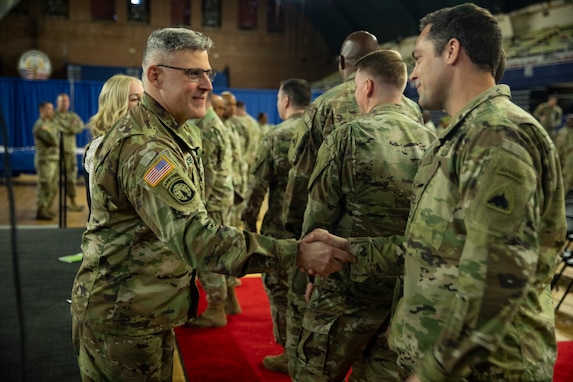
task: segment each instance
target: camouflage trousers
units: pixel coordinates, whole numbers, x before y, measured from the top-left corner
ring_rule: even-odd
[[[206,299],[209,304],[214,303],[223,303],[227,298],[227,288],[239,285],[236,277],[210,272],[198,270],[197,273],[197,277],[206,294]]]
[[[66,192],[67,196],[71,198],[75,198],[77,194],[76,187],[77,180],[78,176],[78,172],[77,157],[75,152],[64,152],[64,160],[66,176]]]
[[[262,276],[263,284],[269,300],[272,320],[273,324],[273,334],[276,343],[280,344],[284,348],[286,344],[287,332],[287,307],[288,303],[287,299],[288,289],[288,285],[287,274],[282,272],[273,272],[269,273],[264,273]]]
[[[344,274],[339,273],[326,278],[317,278],[313,293],[304,313],[301,330],[296,347],[296,369],[292,381],[343,381],[352,366],[352,372],[349,381],[359,382],[366,381],[398,381],[396,354],[389,349],[386,337],[394,300],[396,280],[391,278],[372,278],[362,283],[351,282]]]
[[[175,343],[175,336],[173,330],[142,336],[120,336],[97,332],[73,318],[72,323],[72,339],[77,358],[82,382],[108,381],[121,382],[125,381],[167,382],[172,380],[174,347]]]
[[[38,178],[38,186],[36,196],[37,208],[49,208],[53,202],[58,191],[59,179],[59,165],[58,160],[39,159],[35,157],[35,167]]]
[[[302,329],[302,322],[307,305],[304,295],[305,289],[308,279],[306,274],[296,270],[289,274],[288,283],[289,288],[287,295],[288,306],[287,311],[286,328],[287,332],[285,350],[288,356],[288,363],[289,375],[295,376],[298,365],[296,357],[296,348]]]

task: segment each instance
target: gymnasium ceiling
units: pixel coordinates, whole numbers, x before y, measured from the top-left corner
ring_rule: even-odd
[[[461,4],[468,1],[438,0],[292,0],[307,16],[310,21],[324,36],[333,55],[338,55],[341,43],[347,35],[357,30],[366,30],[376,35],[380,43],[397,40],[419,34],[419,20],[428,13],[441,8]],[[493,14],[508,13],[536,3],[551,3],[537,0],[475,0],[474,3],[490,10]]]

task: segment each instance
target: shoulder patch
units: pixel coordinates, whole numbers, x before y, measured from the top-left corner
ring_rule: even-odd
[[[148,169],[144,176],[144,180],[151,186],[154,187],[158,184],[174,169],[174,165],[170,162],[163,156],[159,160],[154,163],[150,169]]]
[[[513,192],[508,184],[503,184],[497,187],[496,187],[487,195],[486,199],[486,203],[489,208],[507,215],[511,214],[514,208],[515,202]]]
[[[181,203],[187,203],[191,201],[194,196],[194,192],[192,188],[181,178],[179,178],[171,183],[168,188],[169,193],[177,200]]]

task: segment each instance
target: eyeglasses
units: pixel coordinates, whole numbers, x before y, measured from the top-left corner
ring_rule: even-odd
[[[205,73],[211,82],[213,82],[215,78],[217,73],[215,70],[211,69],[206,70],[198,68],[183,68],[177,67],[161,64],[157,64],[158,67],[163,67],[178,70],[184,72],[187,77],[192,81],[195,82],[199,81],[204,73]]]

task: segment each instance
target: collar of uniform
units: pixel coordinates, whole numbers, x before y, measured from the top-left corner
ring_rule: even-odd
[[[393,112],[405,115],[406,114],[404,109],[401,105],[397,104],[382,103],[384,104],[379,104],[373,107],[371,111],[368,114],[374,113],[377,114],[381,113],[382,111],[387,112]]]
[[[161,122],[165,126],[181,139],[183,143],[187,144],[191,149],[196,149],[201,147],[201,141],[197,126],[196,126],[189,120],[181,125],[176,121],[175,117],[171,114],[158,102],[148,94],[144,93],[141,102],[142,105],[153,113]]]
[[[141,104],[148,109],[154,114],[159,117],[162,123],[167,127],[173,130],[173,131],[177,131],[180,127],[179,123],[175,120],[174,116],[167,111],[164,107],[147,93],[144,93],[143,98],[142,96]]]
[[[463,124],[465,120],[470,114],[474,110],[484,103],[491,99],[501,96],[504,96],[510,98],[511,96],[510,88],[506,85],[497,85],[488,89],[477,96],[464,107],[456,116],[452,117],[449,125],[444,129],[440,129],[438,135],[440,140],[444,140],[449,134]]]
[[[298,112],[291,114],[287,119],[287,120],[292,119],[298,118],[302,117],[303,113],[304,112]]]

